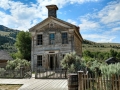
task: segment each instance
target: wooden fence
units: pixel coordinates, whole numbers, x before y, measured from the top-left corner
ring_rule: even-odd
[[[35,78],[38,79],[66,79],[67,77],[67,71],[65,70],[60,69],[52,70],[43,69],[37,68],[35,74]]]
[[[25,69],[21,68],[20,70],[8,70],[4,68],[0,68],[0,78],[31,78],[32,74],[31,70],[29,69]]]
[[[78,72],[78,90],[120,90],[120,76],[119,75],[115,75],[107,76],[106,74],[106,76],[95,74],[96,73],[92,74],[88,73],[89,74],[85,74],[82,72]]]

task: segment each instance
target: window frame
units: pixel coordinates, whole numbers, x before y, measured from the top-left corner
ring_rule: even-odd
[[[38,34],[37,37],[37,43],[35,44],[39,45],[43,45],[43,34]],[[39,36],[41,37],[38,37]]]
[[[62,32],[61,36],[62,40],[62,44],[68,44],[68,33],[66,32]],[[66,35],[65,36],[65,34],[66,34]]]
[[[55,33],[49,33],[49,45],[54,45],[55,43]],[[52,37],[52,35],[53,35],[53,36]]]
[[[37,66],[41,67],[43,64],[42,59],[42,55],[37,55]]]

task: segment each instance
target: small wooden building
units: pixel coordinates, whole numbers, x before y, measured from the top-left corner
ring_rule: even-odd
[[[107,64],[114,64],[120,62],[120,60],[117,59],[113,57],[111,57],[105,61]]]
[[[8,51],[0,50],[0,68],[3,67],[5,67],[8,60],[13,60],[11,56],[6,52]]]

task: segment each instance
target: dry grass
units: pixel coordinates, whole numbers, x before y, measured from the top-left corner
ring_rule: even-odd
[[[18,84],[0,84],[0,90],[17,90],[23,85]]]

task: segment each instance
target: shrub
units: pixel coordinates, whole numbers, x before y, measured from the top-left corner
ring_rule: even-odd
[[[26,68],[30,68],[30,62],[26,61],[28,60],[22,59],[18,59],[17,57],[17,59],[10,61],[7,62],[6,69],[13,70],[20,70],[20,67]]]
[[[106,76],[107,74],[107,76],[116,75],[114,74],[119,75],[120,75],[120,63],[116,63],[116,64],[105,65],[101,65],[100,67],[101,71],[102,74]]]
[[[73,52],[69,54],[66,54],[64,58],[62,59],[61,64],[62,68],[69,70],[67,71],[71,73],[77,72],[80,68],[80,65],[81,59],[75,52]]]
[[[7,71],[3,68],[0,68],[0,76],[3,76],[5,71]]]

